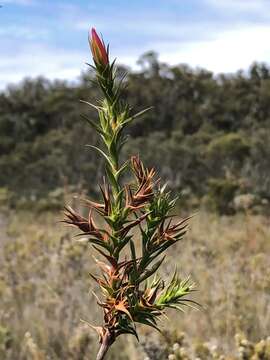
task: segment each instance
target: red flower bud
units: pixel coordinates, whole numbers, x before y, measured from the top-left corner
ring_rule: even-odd
[[[89,31],[89,42],[93,58],[96,64],[104,66],[104,67],[108,65],[109,61],[108,53],[104,43],[100,38],[96,32],[94,28],[92,28],[90,33]]]

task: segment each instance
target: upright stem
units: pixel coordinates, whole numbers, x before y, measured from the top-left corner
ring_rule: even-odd
[[[104,337],[101,345],[97,355],[96,360],[102,360],[104,359],[107,352],[109,348],[112,344],[113,342],[112,337],[109,331],[107,331]]]

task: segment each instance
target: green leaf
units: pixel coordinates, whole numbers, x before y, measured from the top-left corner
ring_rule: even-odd
[[[149,320],[144,318],[139,318],[135,320],[137,322],[151,327],[155,329],[159,332],[161,333],[161,331],[156,324],[155,324]]]
[[[106,165],[105,170],[109,180],[114,189],[118,189],[119,187],[117,180],[117,179],[113,173],[112,169],[110,169],[112,168]]]
[[[101,107],[95,105],[89,102],[82,100],[80,100],[80,102],[86,104],[95,109],[98,111],[101,110]]]
[[[133,281],[137,278],[138,275],[137,262],[136,252],[134,243],[132,239],[130,239],[129,243],[130,245],[131,255],[133,262],[133,269],[132,273],[131,273],[131,277]],[[133,275],[134,273],[134,276],[132,276]]]
[[[106,135],[100,127],[94,122],[88,118],[83,114],[81,114],[81,117],[88,123],[90,123],[88,124],[96,130],[96,131],[104,136]]]
[[[154,264],[151,269],[146,270],[140,278],[139,277],[138,283],[140,283],[148,278],[156,272],[161,265],[164,260],[166,256],[165,254],[161,259]]]
[[[117,249],[118,253],[124,248],[127,243],[131,240],[132,236],[127,236],[122,239],[121,240],[119,244]]]
[[[117,330],[117,336],[121,335],[122,334],[131,334],[136,337],[137,341],[139,342],[138,334],[137,333],[136,329],[130,326],[126,326],[120,325],[119,328],[121,329]]]
[[[86,145],[86,146],[94,149],[100,153],[105,159],[112,169],[114,168],[114,166],[107,154],[97,147],[92,145]]]
[[[123,122],[123,125],[125,125],[131,122],[135,119],[143,115],[150,110],[154,108],[152,106],[150,107],[145,109],[139,112],[134,115],[133,115],[127,119]]]
[[[119,178],[122,174],[127,168],[129,165],[129,160],[127,160],[118,170],[116,173],[116,178]]]

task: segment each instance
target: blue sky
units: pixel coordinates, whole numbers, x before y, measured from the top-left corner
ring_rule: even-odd
[[[160,60],[171,64],[186,63],[193,67],[202,67],[216,72],[232,72],[240,69],[246,69],[254,61],[270,62],[270,0],[106,0],[79,0],[75,1],[55,0],[1,0],[0,16],[0,88],[5,88],[8,83],[15,83],[27,76],[33,77],[39,75],[52,79],[57,78],[75,80],[86,67],[85,62],[91,62],[87,39],[88,29],[92,26],[102,33],[105,41],[110,43],[112,55],[121,63],[136,67],[136,62],[139,56],[150,49],[159,53]]]

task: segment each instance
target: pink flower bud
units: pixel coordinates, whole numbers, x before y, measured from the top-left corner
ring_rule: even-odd
[[[104,43],[100,38],[96,32],[96,31],[93,27],[89,33],[89,42],[93,58],[96,64],[104,66],[104,67],[108,65],[109,61],[108,53]]]

